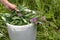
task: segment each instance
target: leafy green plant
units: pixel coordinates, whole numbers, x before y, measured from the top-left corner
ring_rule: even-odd
[[[14,10],[9,13],[2,14],[2,19],[7,23],[14,25],[23,25],[31,23],[37,23],[38,17],[39,17],[38,12],[24,8],[24,7],[19,6],[18,9],[19,7],[20,11],[14,11]]]

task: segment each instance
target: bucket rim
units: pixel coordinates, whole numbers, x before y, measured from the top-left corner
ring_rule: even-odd
[[[16,27],[17,26],[21,27],[28,26],[33,26],[35,24],[31,23],[24,25],[15,25],[7,23],[6,24],[6,25],[15,26]]]

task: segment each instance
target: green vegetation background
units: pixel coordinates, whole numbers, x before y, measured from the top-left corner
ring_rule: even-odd
[[[45,21],[43,25],[39,25],[37,28],[37,35],[36,40],[60,40],[60,0],[9,0],[10,2],[16,4],[16,5],[19,4],[23,5],[29,8],[30,9],[34,10],[38,10],[40,13],[41,17],[44,16],[46,16],[46,21],[47,19],[46,23]],[[8,32],[7,31],[6,26],[4,22],[1,18],[0,16],[0,40],[9,40]],[[9,12],[0,2],[0,13],[4,13]]]

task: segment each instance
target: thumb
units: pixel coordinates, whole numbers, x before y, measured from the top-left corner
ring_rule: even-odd
[[[15,10],[15,11],[19,11],[16,7]]]

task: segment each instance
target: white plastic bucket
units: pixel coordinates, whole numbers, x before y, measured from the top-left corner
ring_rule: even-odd
[[[36,32],[37,26],[36,28],[33,24],[23,25],[21,26],[13,25],[6,23],[8,30],[9,36],[11,40],[36,40],[36,33],[37,31]]]

